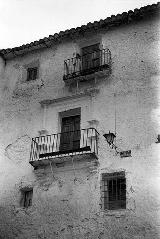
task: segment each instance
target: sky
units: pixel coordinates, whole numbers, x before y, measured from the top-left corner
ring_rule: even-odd
[[[157,3],[158,0],[0,0],[0,49],[6,48],[10,48],[18,46],[32,42],[48,36],[73,27],[77,27],[90,22],[98,21],[107,17],[114,15],[150,4]]]

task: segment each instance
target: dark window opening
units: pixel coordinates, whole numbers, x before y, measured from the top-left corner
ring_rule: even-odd
[[[100,66],[100,53],[99,44],[100,43],[96,44],[82,48],[82,69],[83,71],[88,69],[95,68]]]
[[[126,182],[125,173],[123,172],[116,172],[118,173],[103,174],[102,177],[102,198],[104,209],[112,210],[121,209],[125,209],[126,207]]]
[[[34,189],[23,191],[22,189],[22,193],[21,206],[27,208],[32,205],[33,190]]]
[[[34,68],[28,68],[27,71],[27,81],[30,81],[38,79],[37,78],[38,72],[38,68],[36,67],[32,67]]]

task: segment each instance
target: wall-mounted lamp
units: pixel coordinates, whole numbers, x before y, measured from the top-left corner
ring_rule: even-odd
[[[109,133],[107,134],[103,134],[103,136],[104,136],[106,140],[109,145],[110,147],[111,145],[112,150],[114,148],[117,154],[120,154],[121,158],[126,157],[131,157],[131,150],[125,151],[121,151],[117,150],[117,146],[113,143],[115,138],[116,138],[116,135],[113,133],[109,131]]]
[[[116,136],[115,134],[109,131],[109,132],[110,133],[106,134],[103,135],[106,139],[109,145],[113,145],[114,139]]]

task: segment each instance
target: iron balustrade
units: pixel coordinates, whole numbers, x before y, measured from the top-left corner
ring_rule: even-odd
[[[81,56],[78,53],[76,57],[75,57],[64,61],[64,75],[63,77],[64,81],[69,79],[94,73],[94,72],[101,71],[110,67],[111,59],[111,53],[109,49],[104,49],[100,50],[94,51]]]
[[[60,157],[77,154],[92,153],[96,155],[98,154],[98,137],[99,133],[97,132],[95,128],[89,128],[87,129],[83,129],[74,131],[64,132],[56,134],[47,135],[33,138],[32,141],[31,145],[30,162],[39,160],[43,159],[47,159],[51,158]]]

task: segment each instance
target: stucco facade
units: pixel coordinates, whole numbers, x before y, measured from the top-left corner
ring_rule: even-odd
[[[159,43],[160,39],[159,32],[159,17],[151,16],[142,20],[120,25],[109,30],[105,29],[87,33],[51,45],[47,48],[31,51],[23,55],[15,57],[6,61],[0,57],[0,128],[1,132],[0,145],[1,166],[0,171],[0,238],[63,238],[67,239],[88,238],[129,239],[127,238],[141,239],[160,238],[160,143],[156,143],[158,134],[160,134],[160,71],[159,66],[160,54]],[[93,127],[98,131],[98,155],[96,159],[91,157],[85,156],[78,160],[76,155],[67,160],[63,164],[58,166],[54,162],[34,168],[29,164],[32,138],[38,136],[40,131],[44,129],[50,134],[58,134],[61,130],[59,114],[68,110],[76,108],[81,108],[81,120],[80,125],[82,129]],[[100,42],[101,48],[108,48],[111,53],[111,62],[110,71],[102,75],[95,75],[93,79],[72,84],[67,84],[63,81],[64,67],[64,60],[72,58],[74,53],[81,53],[81,48]],[[126,179],[126,209],[114,210],[104,210],[101,192],[103,173],[110,173],[124,171]],[[114,132],[116,127],[116,146],[119,151],[131,150],[131,157],[121,157],[114,149],[110,147],[103,135],[109,131]],[[33,188],[32,206],[25,208],[20,206],[21,190],[26,188]],[[26,81],[26,67],[38,65],[38,79],[33,81]]]

